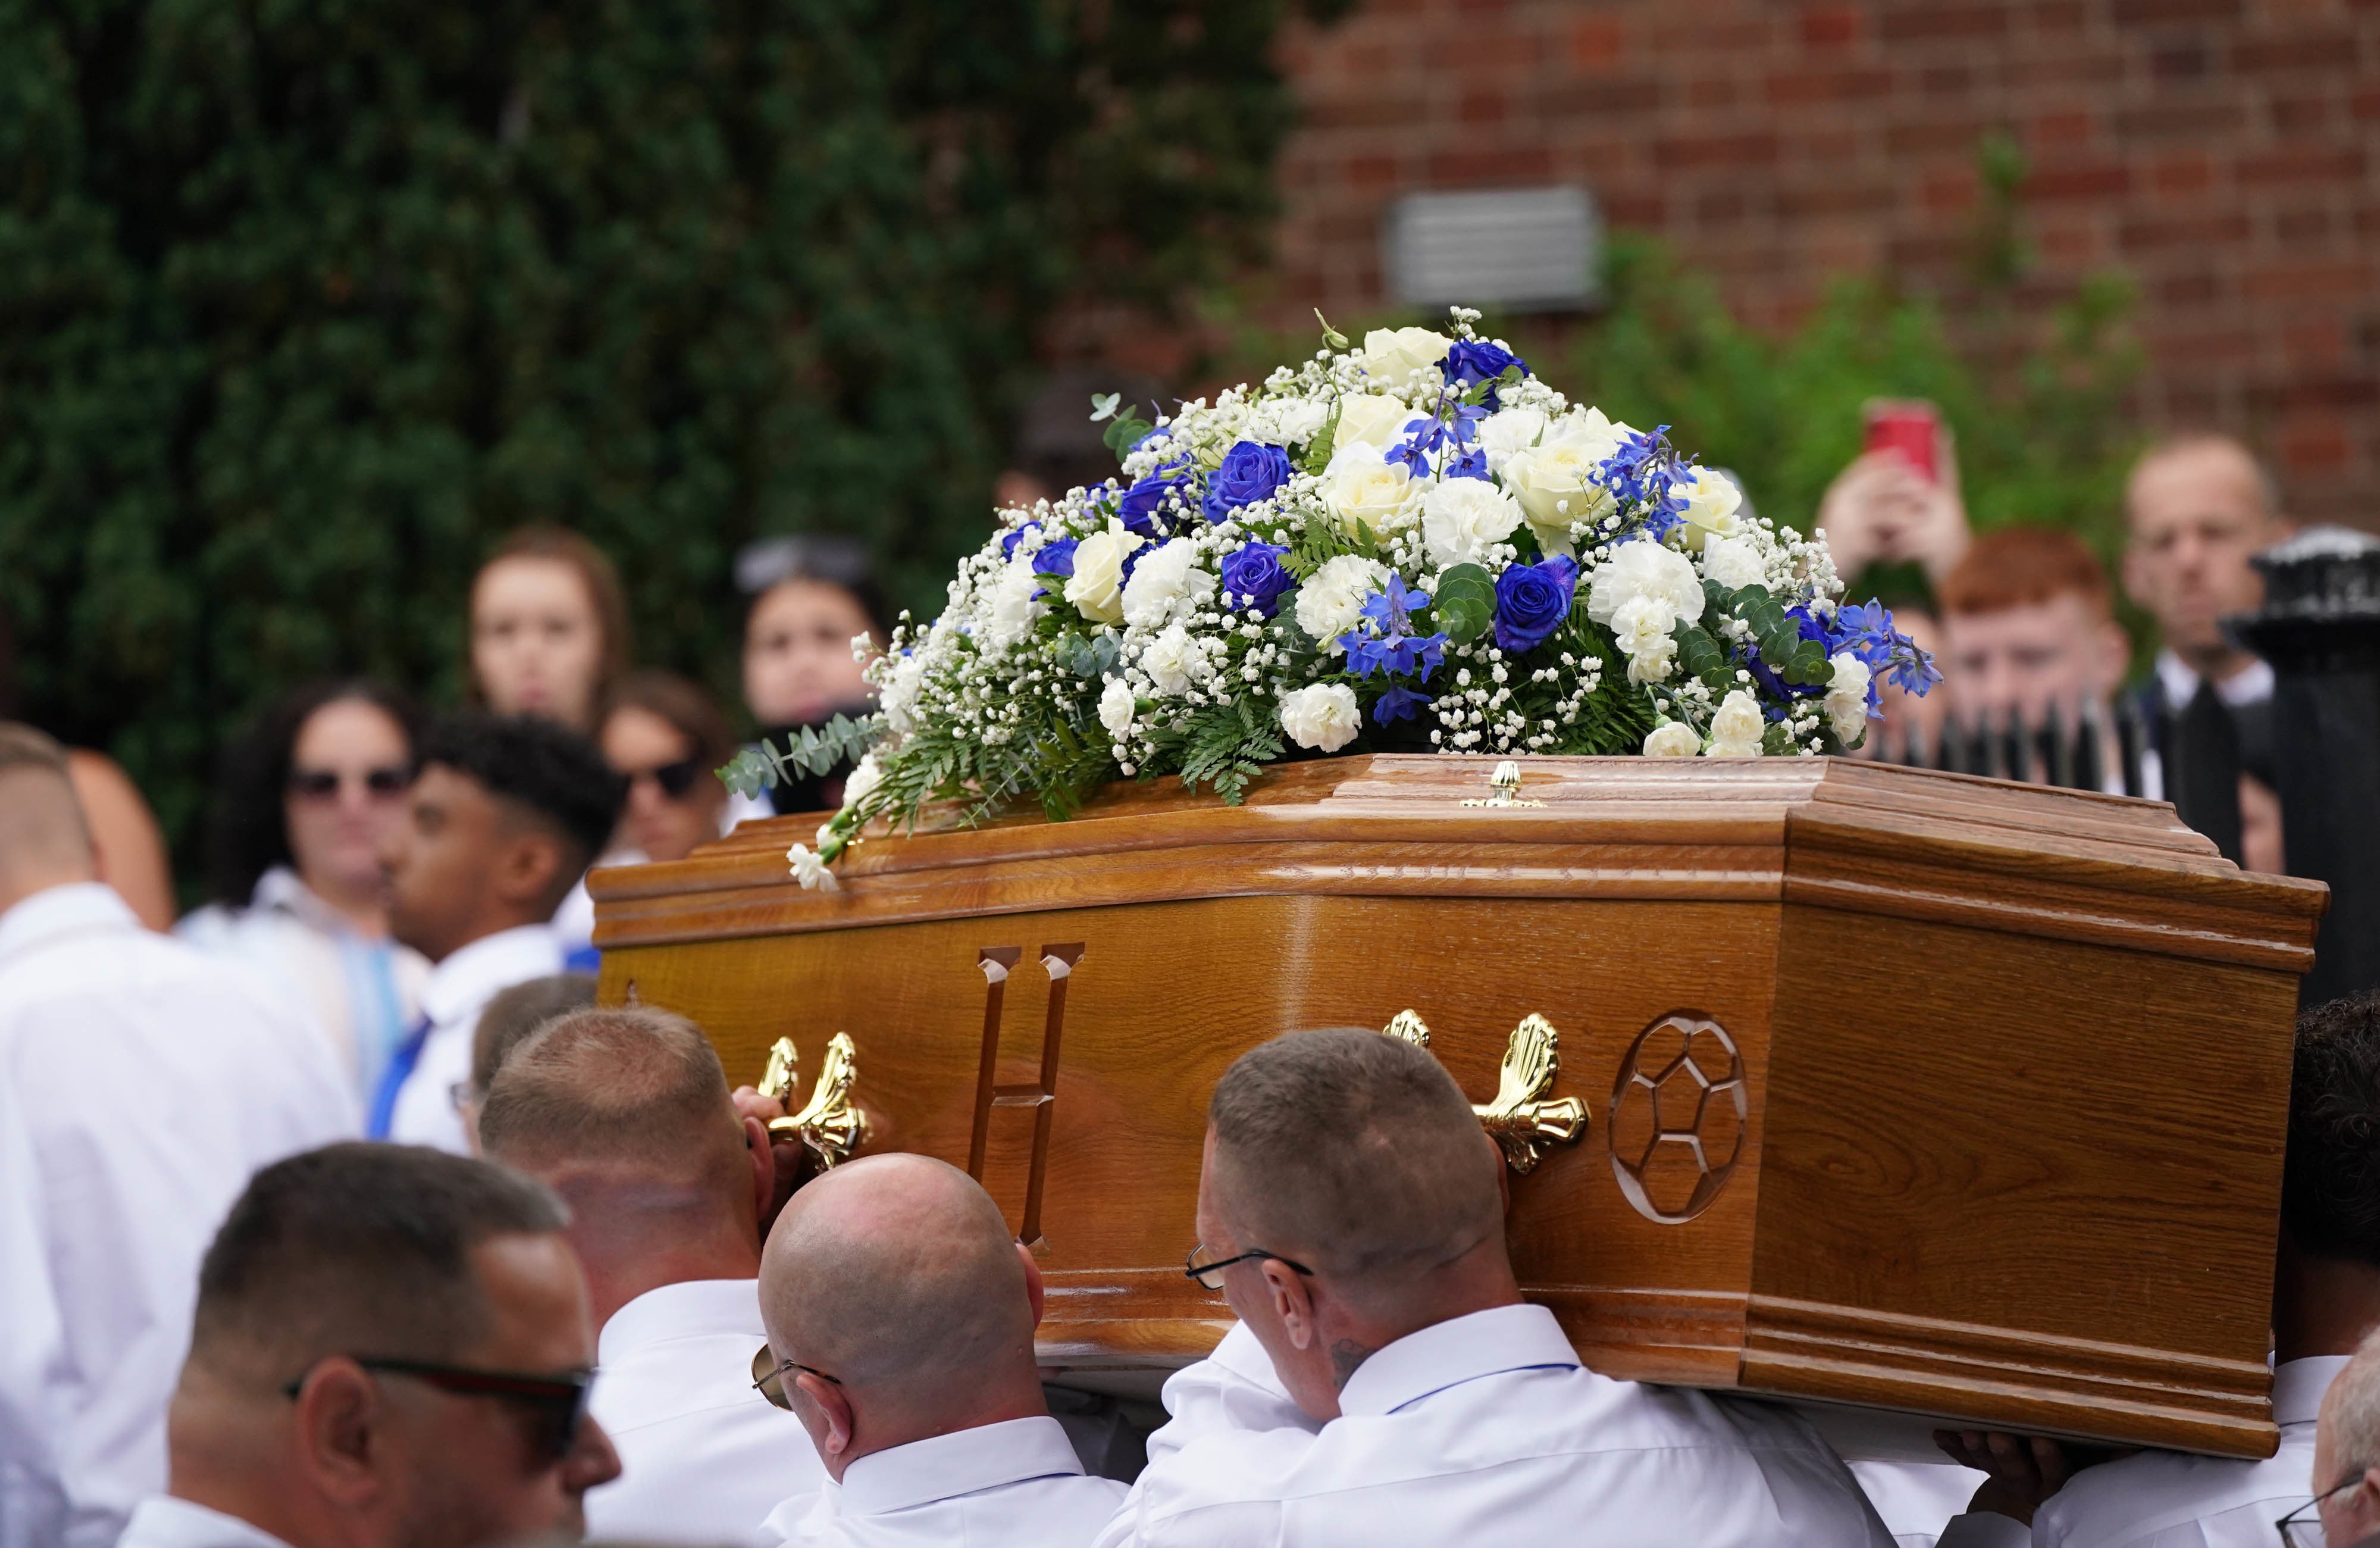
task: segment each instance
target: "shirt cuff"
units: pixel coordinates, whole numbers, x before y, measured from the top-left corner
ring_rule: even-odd
[[[1936,1542],[1936,1548],[2031,1548],[2033,1535],[2030,1527],[2010,1517],[1988,1511],[1971,1511],[1953,1518]]]

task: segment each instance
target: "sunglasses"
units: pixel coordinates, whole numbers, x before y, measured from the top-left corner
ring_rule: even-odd
[[[839,1378],[808,1365],[790,1360],[777,1361],[771,1347],[765,1344],[755,1353],[750,1369],[757,1379],[751,1384],[773,1406],[791,1412],[791,1405],[782,1379],[787,1371],[805,1371],[838,1387],[843,1384]]]
[[[655,781],[666,797],[674,800],[681,799],[691,790],[702,773],[703,760],[698,755],[652,769],[627,772],[625,776],[632,785],[638,780],[649,777]]]
[[[1299,1274],[1311,1277],[1315,1271],[1276,1253],[1263,1249],[1254,1249],[1232,1257],[1203,1264],[1196,1261],[1207,1250],[1203,1244],[1195,1245],[1185,1262],[1184,1275],[1210,1291],[1220,1291],[1225,1287],[1223,1271],[1241,1262],[1266,1260],[1278,1261]]]
[[[350,775],[338,770],[293,769],[288,776],[287,787],[290,794],[310,800],[328,800],[335,798]],[[385,799],[403,794],[412,783],[411,770],[401,766],[383,766],[366,771],[357,776],[369,796]]]
[[[575,1447],[586,1416],[595,1371],[589,1369],[542,1376],[492,1371],[402,1359],[350,1357],[358,1367],[375,1372],[406,1376],[455,1395],[491,1397],[512,1405],[532,1420],[528,1432],[533,1457],[540,1469],[560,1464]],[[285,1395],[294,1400],[299,1396],[306,1379],[302,1376],[283,1387]]]

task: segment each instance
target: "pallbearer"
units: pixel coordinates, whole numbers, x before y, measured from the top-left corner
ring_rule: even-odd
[[[1606,1379],[1583,1368],[1550,1311],[1523,1302],[1506,1250],[1501,1163],[1461,1091],[1428,1052],[1371,1032],[1342,1030],[1288,1034],[1242,1055],[1221,1079],[1211,1103],[1190,1274],[1223,1293],[1312,1430],[1267,1428],[1266,1385],[1239,1331],[1226,1344],[1231,1369],[1193,1366],[1167,1388],[1175,1420],[1151,1441],[1151,1462],[1101,1543],[1360,1545],[1559,1542],[1659,1548],[1890,1544],[1844,1466],[1797,1417],[1759,1405]]]

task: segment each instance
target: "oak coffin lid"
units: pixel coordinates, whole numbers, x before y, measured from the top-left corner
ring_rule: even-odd
[[[1236,809],[1169,780],[1112,785],[1066,823],[1023,811],[982,824],[869,835],[838,861],[839,891],[804,892],[787,874],[786,846],[810,842],[820,816],[751,821],[685,860],[592,872],[599,948],[790,932],[1032,910],[1254,895],[1629,897],[1806,903],[2303,972],[2328,893],[2320,883],[2242,872],[2179,821],[2169,804],[1841,759],[1714,760],[1541,758],[1522,761],[1519,802],[1488,805],[1490,762],[1477,758],[1371,755],[1305,761],[1269,770]]]

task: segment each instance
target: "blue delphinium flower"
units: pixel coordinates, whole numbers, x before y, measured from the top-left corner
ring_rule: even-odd
[[[1657,542],[1680,524],[1687,503],[1674,492],[1682,462],[1666,440],[1667,424],[1648,433],[1635,432],[1622,440],[1618,450],[1599,466],[1597,478],[1623,508],[1633,506],[1643,522],[1645,531]]]
[[[1437,408],[1429,418],[1409,422],[1404,435],[1386,450],[1385,460],[1404,465],[1414,479],[1428,477],[1434,467],[1449,477],[1465,477],[1485,480],[1490,477],[1484,447],[1477,443],[1477,422],[1487,412],[1481,407],[1458,404],[1443,394]]]
[[[1513,564],[1497,579],[1494,637],[1498,647],[1516,654],[1536,647],[1552,635],[1572,610],[1578,568],[1572,560],[1557,555],[1534,565]]]
[[[1219,468],[1208,476],[1201,505],[1208,522],[1220,522],[1231,511],[1273,495],[1289,479],[1293,470],[1285,449],[1280,446],[1243,440],[1235,444],[1225,455]]]
[[[1382,588],[1374,591],[1360,606],[1361,616],[1372,622],[1382,635],[1407,632],[1411,611],[1429,605],[1429,594],[1418,589],[1407,586],[1401,576],[1391,573]]]
[[[1415,718],[1419,710],[1435,702],[1432,697],[1399,685],[1392,685],[1376,701],[1373,711],[1375,722],[1384,726],[1397,721]]]
[[[1250,542],[1225,557],[1220,566],[1221,589],[1227,594],[1225,605],[1237,608],[1254,608],[1269,617],[1275,616],[1280,598],[1295,585],[1295,579],[1281,564],[1290,550],[1285,546]]]
[[[1829,652],[1849,650],[1871,669],[1870,711],[1876,709],[1876,684],[1888,674],[1895,687],[1922,698],[1943,676],[1933,662],[1910,637],[1898,631],[1890,612],[1876,601],[1862,604],[1849,604],[1837,609]]]
[[[1448,638],[1442,631],[1421,637],[1412,632],[1411,612],[1428,603],[1429,594],[1406,585],[1401,577],[1391,574],[1384,587],[1366,600],[1360,610],[1368,628],[1360,627],[1339,637],[1338,642],[1345,652],[1349,673],[1362,679],[1378,671],[1392,676],[1420,676],[1424,680],[1441,664]]]

